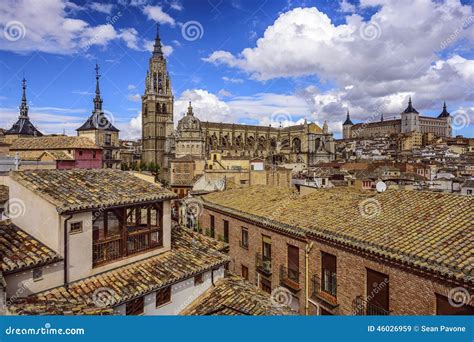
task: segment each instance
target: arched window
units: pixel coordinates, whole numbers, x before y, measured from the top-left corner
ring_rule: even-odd
[[[167,109],[165,104],[163,102],[162,107],[162,113],[167,113]]]
[[[298,138],[294,138],[292,144],[292,148],[293,152],[297,153],[301,153],[301,140]]]

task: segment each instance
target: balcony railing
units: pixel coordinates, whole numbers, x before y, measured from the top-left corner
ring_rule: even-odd
[[[311,280],[312,284],[312,288],[311,297],[315,299],[320,299],[334,307],[338,305],[337,298],[337,284],[335,276],[329,281],[322,283],[320,277],[314,275]]]
[[[143,230],[130,231],[125,239],[118,235],[103,239],[95,240],[93,243],[93,264],[96,265],[105,263],[128,256],[146,251],[154,248],[161,247],[163,244],[162,236],[160,228]]]
[[[299,280],[300,274],[301,273],[297,270],[285,267],[286,266],[282,265],[280,267],[280,283],[285,286],[290,288],[291,289],[296,291],[300,290]]]
[[[94,265],[99,264],[118,259],[122,257],[123,243],[121,236],[111,237],[103,240],[93,241],[93,261]]]
[[[369,302],[366,298],[365,300],[362,296],[357,296],[353,301],[353,314],[358,315],[390,315],[390,311],[386,309]]]
[[[268,276],[272,274],[272,262],[271,258],[269,258],[260,254],[261,253],[256,253],[256,270]]]

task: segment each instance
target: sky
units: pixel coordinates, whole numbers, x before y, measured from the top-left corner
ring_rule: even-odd
[[[141,134],[141,96],[144,92],[144,81],[158,22],[175,98],[174,118],[176,124],[186,111],[188,101],[192,101],[195,115],[203,121],[210,121],[282,126],[309,121],[322,125],[325,120],[336,137],[340,137],[347,110],[354,122],[367,122],[396,117],[407,107],[408,96],[412,97],[414,106],[422,115],[433,116],[440,114],[444,100],[453,117],[453,134],[474,137],[474,9],[471,1],[392,0],[328,1],[278,0],[120,0],[115,2],[66,0],[1,0],[0,5],[0,127],[10,128],[18,116],[21,97],[21,79],[27,78],[27,96],[32,122],[44,133],[64,133],[72,135],[92,112],[95,86],[95,62],[100,66],[100,85],[106,113],[120,130],[121,139],[138,139]]]

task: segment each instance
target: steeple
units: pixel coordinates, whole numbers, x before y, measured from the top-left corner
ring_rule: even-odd
[[[14,135],[18,137],[35,136],[40,136],[44,135],[29,121],[28,112],[29,108],[27,104],[26,93],[26,81],[24,77],[22,80],[22,97],[20,107],[19,105],[20,112],[18,120],[14,123],[12,127],[5,132],[5,135]]]
[[[94,104],[94,112],[101,112],[102,110],[102,106],[103,100],[101,99],[99,83],[100,74],[99,73],[99,67],[97,63],[96,64],[95,70],[96,72],[96,87],[95,94],[96,94],[93,100]]]
[[[385,121],[384,120],[383,113],[381,113],[381,122]]]
[[[326,119],[323,124],[323,132],[324,134],[328,134],[329,130],[328,132],[328,125]]]
[[[346,121],[342,124],[345,125],[353,125],[353,124],[350,118],[349,109],[347,109],[347,114]]]
[[[21,104],[19,108],[20,109],[20,113],[19,118],[27,119],[28,117],[28,110],[29,108],[27,104],[26,95],[26,80],[27,79],[23,78],[22,83],[22,97]]]
[[[154,58],[156,56],[162,58],[163,56],[160,37],[159,32],[159,23],[157,23],[157,29],[154,46],[153,54]]]
[[[415,113],[419,114],[416,109],[412,106],[412,100],[410,95],[408,105],[404,112],[405,113]]]
[[[446,102],[444,100],[443,111],[439,114],[438,118],[442,118],[449,117],[450,115],[450,114],[447,110]]]
[[[189,103],[187,115],[193,116],[193,107],[192,109],[191,101],[189,101]]]

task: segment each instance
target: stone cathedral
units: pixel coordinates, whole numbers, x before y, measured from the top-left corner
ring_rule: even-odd
[[[149,62],[149,66],[146,77],[145,92],[142,98],[142,161],[146,163],[157,163],[160,167],[162,177],[167,178],[171,159],[188,156],[203,159],[209,157],[211,151],[220,151],[225,157],[263,158],[272,163],[303,163],[310,166],[320,162],[328,162],[335,159],[335,145],[332,133],[329,133],[327,123],[322,128],[314,123],[305,123],[288,127],[279,127],[209,122],[201,122],[194,114],[191,102],[186,114],[178,123],[176,131],[174,130],[173,111],[173,97],[170,78],[166,65],[166,60],[162,51],[158,28],[153,52]]]
[[[158,27],[152,55],[150,59],[145,84],[145,92],[142,98],[142,160],[147,163],[155,163],[160,165],[162,171],[168,172],[169,160],[172,155],[173,146],[168,138],[173,136],[174,129],[173,124],[173,106],[174,100],[172,92],[170,76],[167,70],[166,60],[163,53],[159,33],[159,27]]]

